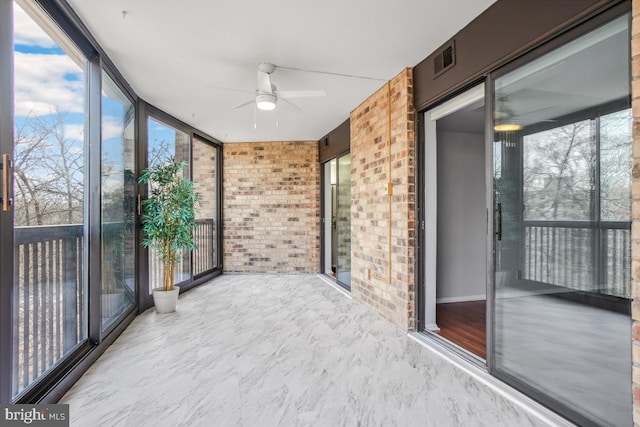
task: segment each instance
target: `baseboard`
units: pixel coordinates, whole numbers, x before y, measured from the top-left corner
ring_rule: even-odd
[[[450,297],[438,298],[436,299],[436,303],[449,303],[462,302],[477,301],[486,300],[486,295],[482,294],[484,295],[475,295],[455,297]]]

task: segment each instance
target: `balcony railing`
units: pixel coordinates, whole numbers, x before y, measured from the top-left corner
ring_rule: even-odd
[[[213,269],[217,266],[215,261],[216,257],[216,233],[215,220],[211,218],[196,219],[197,228],[194,235],[196,248],[192,253],[193,264],[192,269],[194,277],[195,276]],[[155,287],[162,283],[162,264],[152,250],[150,250],[149,263],[149,293]],[[179,282],[190,276],[189,269],[188,256],[175,264],[175,272],[176,281]]]
[[[581,291],[600,293],[618,297],[629,298],[631,279],[630,252],[631,224],[627,222],[600,222],[598,226],[584,221],[524,221],[524,278],[530,280],[564,287]]]
[[[86,311],[83,281],[84,263],[84,252],[83,225],[73,224],[69,225],[23,227],[15,227],[15,255],[16,265],[14,279],[15,286],[14,299],[14,320],[17,330],[13,337],[14,360],[13,379],[13,395],[17,394],[51,368],[80,342],[85,338]],[[198,247],[193,253],[193,272],[198,274],[215,268],[216,233],[214,219],[199,219],[195,236]],[[121,240],[113,237],[122,231],[118,224],[108,224],[103,230],[103,264],[127,263],[126,271],[130,270],[132,259],[112,259],[112,245],[119,244]],[[161,267],[151,256],[150,276],[161,274]],[[107,316],[118,315],[117,307],[111,307],[103,301],[103,310],[108,310]]]
[[[57,226],[15,227],[15,256],[16,264],[14,282],[16,286],[14,294],[14,321],[17,326],[17,331],[13,337],[14,358],[13,381],[13,391],[15,395],[52,367],[84,337],[83,320],[84,316],[82,279],[84,267],[83,254],[83,227],[79,225],[61,225]]]

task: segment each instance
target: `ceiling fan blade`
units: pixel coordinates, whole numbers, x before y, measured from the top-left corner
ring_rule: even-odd
[[[254,92],[255,91],[246,90],[231,88],[222,87],[205,84],[204,86],[208,88],[219,90],[229,91],[233,92],[246,93],[253,94]]]
[[[235,107],[234,108],[234,109],[238,109],[249,105],[255,103],[255,100],[251,100],[249,101],[248,101]]]
[[[546,107],[532,110],[524,112],[515,116],[520,117],[540,112],[554,108],[555,107],[548,106],[550,107]]]
[[[323,97],[327,95],[325,90],[296,90],[292,91],[277,91],[278,98],[287,98],[292,99],[296,98],[315,97]]]
[[[289,101],[286,99],[281,97],[281,98],[278,99],[284,102],[295,109],[297,113],[302,111],[302,108],[301,108],[290,101]]]
[[[261,71],[257,71],[258,89],[259,92],[267,94],[272,94],[273,92],[269,74]]]

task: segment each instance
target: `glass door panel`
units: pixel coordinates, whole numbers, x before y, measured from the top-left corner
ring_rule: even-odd
[[[101,218],[102,293],[101,297],[102,323],[103,330],[135,304],[135,188],[136,184],[134,154],[134,109],[131,103],[104,71],[102,77],[102,99]]]
[[[337,192],[337,214],[336,225],[337,231],[336,235],[337,243],[337,281],[349,289],[351,288],[351,165],[350,154],[337,158],[337,177],[338,181]]]
[[[186,161],[187,165],[183,170],[184,177],[190,178],[190,138],[188,134],[163,123],[153,118],[148,118],[148,163],[150,167],[161,165],[173,159],[178,162]],[[149,294],[151,294],[152,289],[159,286],[162,282],[162,265],[157,256],[151,249],[149,252]],[[191,259],[190,252],[184,252],[181,261],[178,261],[175,266],[175,284],[191,279]]]
[[[193,138],[193,177],[194,187],[201,197],[196,212],[196,219],[197,227],[195,231],[196,248],[193,252],[193,274],[198,275],[208,272],[217,267],[218,252],[217,243],[217,188],[217,148],[212,144]]]
[[[337,160],[335,158],[323,164],[323,231],[323,252],[324,264],[322,267],[322,272],[335,278],[337,269],[337,193]]]
[[[70,41],[50,24],[45,32],[25,10],[14,2],[14,64],[15,68],[14,111],[14,284],[12,398],[17,396],[57,365],[87,338],[87,295],[85,279],[86,264],[84,203],[85,199],[85,59]]]
[[[495,217],[493,359],[492,372],[581,424],[631,425],[631,398],[630,240],[631,120],[629,100],[629,39],[628,16],[623,16],[495,80],[494,115],[494,187]]]

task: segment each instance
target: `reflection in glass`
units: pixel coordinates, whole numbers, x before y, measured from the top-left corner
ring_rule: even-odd
[[[337,158],[324,163],[323,170],[324,187],[323,202],[323,213],[324,259],[323,273],[327,274],[335,278],[337,270],[337,259],[338,255],[337,236]]]
[[[337,213],[336,225],[337,227],[337,281],[350,289],[351,285],[351,164],[350,155],[348,154],[338,158],[337,170],[338,168]]]
[[[632,127],[631,108],[601,116],[599,120],[600,130],[600,198],[601,220],[606,221],[628,221],[631,210],[631,191],[629,178],[632,168],[631,146],[628,142],[632,140]]]
[[[107,327],[123,313],[135,304],[135,189],[136,185],[134,155],[134,109],[132,104],[103,70],[102,75],[102,107],[101,224],[102,290],[101,301],[103,330]]]
[[[193,143],[193,180],[195,189],[201,196],[196,213],[196,219],[197,227],[195,231],[196,248],[193,252],[193,274],[196,275],[204,273],[217,267],[217,249],[216,245],[217,239],[216,225],[217,219],[216,180],[217,166],[217,147],[194,138]]]
[[[25,11],[33,12],[14,3],[14,62],[15,66],[14,153],[14,221],[15,263],[13,341],[12,397],[16,396],[54,367],[87,338],[85,264],[84,202],[85,152],[85,92],[84,79],[85,59],[72,43],[50,25],[45,33]]]
[[[631,425],[631,390],[630,243],[631,115],[629,109],[629,39],[628,16],[623,16],[495,80],[495,124],[516,123],[518,130],[508,132],[496,131],[494,137],[497,163],[494,168],[496,238],[495,242],[494,371],[514,385],[534,392],[535,397],[557,408],[580,424]]]
[[[183,132],[150,117],[147,122],[148,128],[148,163],[150,167],[163,164],[173,159],[178,162],[186,161],[187,165],[183,170],[184,176],[190,178],[190,139],[189,135]],[[154,287],[158,287],[162,282],[162,265],[151,249],[149,255],[149,295]],[[190,252],[185,252],[181,261],[176,263],[175,268],[175,284],[188,280],[191,276],[191,261]]]

